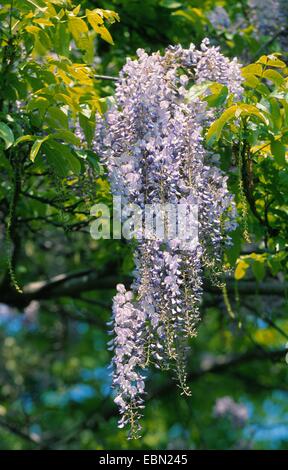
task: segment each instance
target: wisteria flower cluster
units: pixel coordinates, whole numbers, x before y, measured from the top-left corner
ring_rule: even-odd
[[[154,237],[138,240],[135,255],[134,280],[129,292],[123,285],[118,285],[113,307],[113,327],[114,337],[110,344],[114,351],[113,366],[113,384],[117,391],[115,401],[121,412],[120,427],[130,423],[132,437],[137,437],[140,429],[139,420],[143,406],[145,371],[150,363],[159,368],[172,369],[184,394],[188,394],[186,367],[188,338],[196,336],[196,328],[200,318],[199,309],[203,288],[203,272],[207,272],[219,283],[222,270],[223,247],[231,242],[228,233],[236,228],[234,199],[228,191],[226,178],[216,164],[217,158],[204,148],[204,130],[215,117],[216,108],[209,107],[203,97],[206,92],[198,93],[199,88],[205,89],[205,83],[217,82],[226,86],[235,101],[242,93],[240,67],[236,59],[231,61],[224,57],[216,47],[210,47],[208,40],[204,40],[199,51],[192,44],[188,50],[178,46],[168,48],[162,56],[159,52],[149,55],[143,50],[137,50],[137,60],[128,59],[120,74],[114,101],[103,118],[99,120],[95,142],[95,146],[107,166],[113,195],[121,195],[124,206],[133,203],[144,209],[145,204],[163,203],[175,204],[197,200],[199,223],[199,236],[196,246],[188,244],[184,246],[177,237],[160,239]]]
[[[213,411],[213,413],[216,418],[230,418],[233,424],[237,427],[241,427],[247,422],[248,418],[248,409],[244,404],[240,404],[236,402],[230,396],[225,396],[217,399]]]
[[[209,12],[207,16],[210,22],[216,30],[220,30],[227,29],[231,28],[231,21],[229,16],[226,10],[221,6],[216,6],[214,9]]]
[[[281,45],[285,50],[288,46],[288,31],[287,27],[288,15],[288,7],[287,0],[266,0],[264,3],[263,0],[249,0],[248,4],[252,17],[252,24],[255,25],[258,34],[270,36],[277,35],[281,44]]]

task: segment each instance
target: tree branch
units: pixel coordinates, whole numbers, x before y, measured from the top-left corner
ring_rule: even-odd
[[[14,175],[14,185],[12,197],[9,209],[7,225],[6,229],[7,233],[6,235],[8,244],[12,243],[8,254],[8,263],[7,270],[4,277],[3,281],[3,285],[8,289],[13,288],[11,289],[15,290],[15,284],[13,281],[13,274],[15,269],[16,263],[17,258],[20,250],[20,237],[17,228],[17,207],[19,200],[21,189],[21,179],[19,166],[19,162],[17,160],[18,156],[16,153],[16,161],[13,161],[15,174]]]
[[[252,62],[256,61],[263,52],[267,51],[268,47],[273,44],[276,39],[287,32],[287,28],[285,26],[283,29],[283,27],[278,30],[275,33],[272,37],[267,40],[267,42],[262,45],[257,51],[252,58],[251,61]]]
[[[228,355],[224,357],[217,357],[207,366],[203,366],[199,369],[190,373],[187,378],[188,382],[192,382],[201,378],[205,375],[210,374],[215,374],[228,371],[233,368],[249,362],[265,360],[278,361],[282,359],[285,360],[285,356],[288,352],[288,348],[284,348],[279,350],[259,350],[258,348],[242,354],[233,356]],[[153,398],[164,393],[168,388],[167,383],[160,386],[162,387],[157,387],[152,393],[151,398]]]
[[[193,372],[188,375],[188,381],[192,382],[200,379],[207,374],[215,374],[228,371],[233,368],[248,362],[266,360],[278,361],[285,358],[285,356],[288,352],[288,348],[285,349],[277,350],[260,351],[256,349],[237,356],[227,356],[220,358],[215,358],[214,362],[207,367],[203,367]],[[89,417],[89,419],[82,422],[78,429],[69,438],[69,442],[73,441],[73,438],[77,437],[79,432],[79,428],[85,427],[96,431],[102,422],[104,422],[113,417],[117,416],[118,412],[115,406],[111,407],[111,401],[105,399],[99,407],[100,411]],[[169,382],[165,381],[161,386],[154,387],[148,399],[154,399],[170,392],[174,394],[174,389]]]
[[[10,305],[17,308],[25,308],[32,300],[48,300],[63,297],[79,298],[81,293],[85,292],[109,289],[115,289],[117,283],[121,282],[128,285],[131,283],[131,278],[126,276],[121,278],[116,272],[117,269],[115,265],[110,265],[105,267],[105,271],[96,271],[91,269],[67,274],[61,274],[47,281],[40,281],[26,285],[23,289],[23,293],[20,293],[2,288],[0,290],[0,302]],[[257,293],[264,296],[268,295],[283,296],[288,287],[288,283],[282,283],[272,280],[258,283],[251,281],[243,281],[238,283],[238,290],[239,294],[250,295]],[[204,292],[214,294],[220,294],[219,288],[207,283],[204,284]],[[234,280],[227,280],[227,292],[235,292],[235,287]]]
[[[49,450],[49,447],[41,442],[40,440],[36,439],[28,433],[25,432],[17,427],[13,424],[7,422],[2,419],[0,419],[0,427],[1,427],[7,431],[36,446],[40,449],[43,450]]]

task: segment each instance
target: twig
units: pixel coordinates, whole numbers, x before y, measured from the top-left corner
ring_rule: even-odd
[[[252,58],[252,62],[253,62],[258,58],[260,54],[264,51],[280,36],[287,31],[287,28],[280,28],[269,40],[260,47]]]
[[[94,78],[100,80],[116,81],[120,80],[119,79],[119,78],[111,76],[105,75],[94,75]]]
[[[251,159],[251,152],[248,144],[245,140],[242,151],[242,170],[243,188],[245,196],[249,205],[250,209],[254,216],[258,221],[267,231],[269,235],[273,237],[279,233],[279,230],[272,227],[270,225],[268,222],[268,219],[262,218],[258,211],[256,206],[256,202],[253,195],[253,163]]]

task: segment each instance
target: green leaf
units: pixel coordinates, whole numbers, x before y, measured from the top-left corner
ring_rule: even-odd
[[[81,4],[78,5],[78,6],[74,8],[72,12],[73,14],[73,15],[77,16],[79,13],[81,8]]]
[[[84,133],[86,140],[90,146],[93,139],[95,131],[95,120],[88,119],[86,116],[81,113],[79,115],[79,122],[82,129]]]
[[[29,111],[33,111],[36,109],[39,111],[40,119],[44,119],[43,118],[47,109],[49,105],[49,101],[48,99],[41,96],[37,96],[39,97],[32,98],[29,102],[27,106],[27,110]]]
[[[55,128],[64,128],[68,129],[69,124],[68,117],[62,110],[56,107],[51,107],[47,110],[46,117],[46,121],[50,127]]]
[[[21,143],[31,141],[33,141],[37,138],[35,136],[31,135],[26,135],[19,137],[14,143],[14,147],[15,147]]]
[[[228,95],[228,88],[225,86],[220,86],[218,92],[214,93],[211,95],[205,98],[205,99],[208,103],[210,107],[218,107],[222,105],[225,101]]]
[[[4,154],[4,152],[0,150],[0,167],[5,168],[10,176],[14,175],[13,174],[13,168],[10,162],[6,157]]]
[[[282,75],[278,72],[274,70],[268,69],[264,71],[263,76],[265,78],[271,81],[276,85],[279,86],[283,84],[285,80],[284,79]]]
[[[99,13],[99,9],[98,12],[94,10],[92,11],[88,9],[86,11],[87,19],[90,24],[96,33],[100,35],[102,39],[109,43],[109,44],[114,45],[114,43],[111,35],[107,28],[105,27],[103,23],[104,23],[103,19]]]
[[[276,134],[277,132],[279,131],[277,130],[282,128],[282,115],[280,107],[278,101],[274,98],[270,98],[269,101],[270,109],[270,113],[272,120],[273,127]]]
[[[81,49],[85,49],[87,44],[88,38],[88,27],[84,20],[78,17],[70,16],[68,18],[68,27],[76,43]]]
[[[285,68],[286,66],[285,62],[282,61],[275,56],[275,55],[272,54],[268,56],[261,56],[257,63],[266,65],[267,66],[279,68]]]
[[[243,76],[245,80],[244,84],[252,88],[256,88],[260,83],[260,81],[258,77],[262,77],[263,69],[262,65],[258,63],[253,63],[241,69],[242,76]]]
[[[271,94],[271,92],[269,88],[264,83],[259,81],[259,82],[256,86],[255,84],[255,88],[257,88],[257,92],[258,92],[265,97],[266,96],[270,96]]]
[[[42,145],[49,137],[50,136],[45,136],[45,137],[40,139],[36,139],[31,149],[30,154],[30,159],[33,163]]]
[[[210,127],[206,135],[206,140],[208,144],[210,144],[215,140],[219,140],[222,131],[224,126],[228,121],[234,117],[238,108],[237,105],[234,105],[224,111],[220,118],[215,121]]]
[[[50,137],[54,139],[59,139],[65,141],[65,142],[73,145],[80,146],[81,144],[81,142],[79,138],[72,132],[68,130],[64,129],[60,129],[56,131],[58,132],[52,133]]]
[[[67,177],[70,171],[75,174],[79,174],[81,170],[81,165],[79,159],[75,156],[67,145],[59,143],[53,140],[48,140],[45,144],[44,148],[48,163],[53,167],[57,175],[61,177]]]
[[[239,107],[241,110],[241,114],[243,114],[245,116],[253,116],[258,118],[266,125],[270,124],[269,123],[269,121],[263,113],[256,106],[248,104],[240,104]]]
[[[100,12],[93,10],[86,9],[86,13],[87,19],[89,23],[97,33],[97,29],[100,28],[98,27],[104,23],[104,21],[100,13]]]
[[[100,160],[97,154],[92,151],[88,150],[87,153],[87,159],[90,164],[98,174],[102,175],[103,173],[103,168],[100,163]]]
[[[0,137],[5,143],[5,149],[7,149],[11,147],[13,145],[14,141],[14,135],[12,131],[5,123],[1,122],[0,123]]]
[[[234,276],[236,280],[240,280],[245,277],[247,269],[249,268],[249,263],[242,259],[239,259],[237,265],[234,275]]]
[[[54,36],[54,45],[57,53],[61,55],[62,56],[69,56],[69,52],[70,36],[67,32],[67,24],[63,22],[64,23],[61,23],[57,24],[56,32]]]
[[[83,57],[84,61],[88,64],[92,64],[95,56],[95,41],[93,36],[91,35],[90,34],[88,38],[87,47],[85,53]]]
[[[230,235],[232,239],[232,245],[227,248],[226,253],[227,259],[229,263],[232,267],[236,262],[240,255],[241,251],[242,231],[240,226],[238,226],[235,231],[233,231]]]
[[[251,74],[246,74],[245,76],[245,80],[244,84],[254,89],[255,88],[260,84],[260,82],[258,78],[255,75]]]
[[[199,8],[188,7],[187,11],[182,10],[178,10],[171,15],[175,16],[182,16],[187,19],[192,23],[194,24],[197,30],[201,30],[202,24],[202,22],[207,22],[207,19],[204,14],[202,10]]]
[[[262,76],[263,69],[261,64],[259,63],[254,63],[252,64],[248,64],[250,65],[246,66],[241,69],[242,75],[246,78],[247,75],[251,75]]]
[[[258,281],[262,281],[265,276],[265,267],[264,262],[260,262],[259,260],[253,260],[252,265],[252,270],[255,277]]]
[[[102,39],[112,45],[114,45],[114,42],[110,33],[106,27],[102,25],[103,26],[100,26],[96,32],[100,35]],[[94,29],[95,31],[95,28]]]
[[[161,0],[160,5],[165,8],[172,9],[179,8],[183,5],[181,3],[174,0]]]
[[[45,4],[45,1],[43,0],[25,0],[39,10],[43,12],[45,12],[46,8],[47,8]]]
[[[275,276],[282,270],[282,262],[285,261],[287,254],[282,252],[281,253],[277,253],[269,256],[267,262],[268,265],[274,277]]]
[[[286,147],[279,141],[274,140],[270,145],[271,149],[271,151],[274,157],[276,162],[281,166],[285,166],[286,162]]]
[[[210,127],[206,135],[206,139],[207,143],[211,145],[215,140],[219,140],[223,129],[227,122],[234,118],[238,118],[242,115],[247,116],[254,116],[258,118],[267,125],[270,124],[268,120],[264,115],[256,106],[247,104],[241,104],[237,105],[233,105],[224,111],[220,118],[215,121]]]

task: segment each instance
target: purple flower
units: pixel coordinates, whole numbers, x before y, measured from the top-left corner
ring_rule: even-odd
[[[214,416],[218,418],[230,418],[235,426],[242,427],[247,422],[248,418],[248,411],[246,406],[242,404],[239,404],[232,399],[232,398],[228,396],[223,396],[225,397],[217,398],[213,411]]]
[[[208,40],[204,40],[199,51],[192,44],[188,50],[178,46],[168,48],[163,56],[158,52],[151,55],[142,50],[137,51],[138,58],[133,61],[128,59],[120,74],[114,101],[103,118],[99,118],[95,146],[107,168],[113,194],[122,197],[123,204],[137,204],[140,208],[155,204],[181,204],[197,200],[199,223],[199,241],[195,244],[182,242],[176,237],[159,239],[153,236],[139,240],[135,252],[134,281],[128,293],[122,285],[118,285],[113,307],[114,331],[113,385],[117,390],[116,402],[122,415],[120,424],[133,423],[137,433],[140,414],[137,410],[143,407],[142,395],[144,390],[143,368],[152,362],[156,367],[173,368],[183,392],[188,394],[185,366],[187,351],[187,339],[196,335],[201,300],[204,269],[218,280],[222,267],[223,246],[231,241],[226,233],[235,228],[235,208],[233,199],[228,190],[226,178],[214,162],[213,155],[206,150],[204,143],[205,129],[215,117],[215,110],[207,107],[206,101],[193,94],[193,86],[209,81],[216,81],[226,86],[235,100],[242,94],[240,67],[236,60],[230,61],[221,54],[218,48],[210,47]]]

